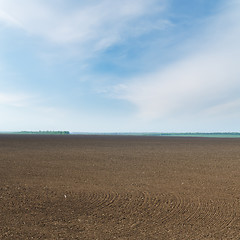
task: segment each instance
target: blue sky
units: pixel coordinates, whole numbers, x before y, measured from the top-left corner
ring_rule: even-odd
[[[77,0],[0,0],[0,131],[43,130],[65,130],[83,132],[180,132],[239,131],[240,105],[240,46],[240,3],[236,0],[119,0],[91,0],[87,1]]]

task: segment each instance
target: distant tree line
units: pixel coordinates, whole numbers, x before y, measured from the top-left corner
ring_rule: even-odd
[[[163,135],[169,136],[173,135],[175,136],[180,135],[178,136],[186,135],[190,135],[188,136],[195,135],[240,135],[240,132],[213,132],[207,133],[207,132],[205,133],[201,132],[203,133],[199,132],[188,132],[184,133],[152,133],[153,135],[157,134],[155,135],[160,135],[165,136]]]
[[[43,134],[50,135],[67,135],[71,133],[68,131],[20,131],[22,132],[18,132],[18,134],[41,134],[45,135]]]

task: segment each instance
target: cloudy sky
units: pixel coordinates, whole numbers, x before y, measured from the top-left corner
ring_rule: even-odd
[[[65,130],[83,132],[183,132],[240,131],[240,0],[234,0],[87,0],[0,0],[0,131],[43,130]]]

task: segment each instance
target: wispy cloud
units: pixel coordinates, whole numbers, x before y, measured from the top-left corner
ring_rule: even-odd
[[[0,11],[0,19],[5,22],[9,24],[10,25],[15,25],[21,27],[22,27],[20,22],[16,19],[7,13],[1,10]]]
[[[29,96],[30,95],[16,93],[12,93],[0,92],[0,104],[1,108],[2,106],[6,107],[10,106],[15,107],[24,107],[28,105],[29,105],[30,98],[31,99],[33,98]]]
[[[29,33],[43,38],[54,43],[61,44],[73,44],[75,43],[84,45],[90,43],[95,50],[99,50],[104,49],[134,34],[141,34],[151,28],[162,27],[166,24],[166,20],[158,21],[154,24],[144,27],[147,23],[145,20],[141,25],[138,21],[140,17],[146,17],[149,15],[158,14],[164,9],[164,5],[165,0],[161,0],[161,7],[159,7],[159,1],[155,0],[140,0],[126,1],[128,0],[116,1],[107,0],[99,1],[93,1],[75,5],[69,1],[67,9],[63,1],[56,1],[52,0],[46,1],[34,0],[36,1],[26,0],[22,0],[16,4],[15,0],[0,0],[0,20],[7,23],[12,26],[19,27]]]
[[[1,115],[0,122],[0,131],[8,131],[31,130],[52,130],[67,129],[71,129],[70,124],[73,113],[70,111],[59,107],[47,105],[41,98],[28,94],[24,93],[8,92],[0,92],[0,111]]]
[[[141,117],[149,119],[166,119],[170,117],[199,114],[197,113],[210,114],[211,109],[215,109],[219,114],[223,116],[227,106],[231,106],[234,110],[239,112],[240,73],[240,69],[238,65],[240,61],[240,50],[239,46],[240,38],[240,6],[239,2],[234,0],[228,2],[216,16],[208,20],[204,29],[196,36],[192,36],[188,43],[191,47],[185,55],[174,63],[169,64],[166,68],[134,79],[129,79],[125,85],[121,87],[116,97],[126,100],[136,106]]]

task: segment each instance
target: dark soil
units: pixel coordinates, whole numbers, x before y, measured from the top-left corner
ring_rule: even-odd
[[[187,138],[167,137],[102,136],[78,136],[0,135],[0,239],[93,239],[106,240],[119,239],[123,240],[130,239],[144,240],[159,239],[240,239],[240,139]]]

